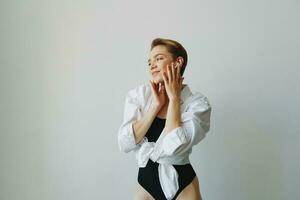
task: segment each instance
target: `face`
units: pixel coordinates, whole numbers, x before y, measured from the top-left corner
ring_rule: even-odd
[[[172,57],[172,55],[167,51],[166,47],[162,45],[157,45],[159,46],[155,46],[150,52],[148,62],[148,68],[151,79],[153,81],[156,83],[160,83],[159,82],[163,83],[163,75],[162,77],[163,72],[167,73],[167,66],[168,64],[171,65],[171,63],[175,61]]]

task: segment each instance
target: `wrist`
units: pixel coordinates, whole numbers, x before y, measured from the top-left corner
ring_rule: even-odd
[[[170,103],[180,103],[180,97],[178,96],[174,97],[173,97],[169,99]]]
[[[155,113],[156,114],[159,112],[162,106],[156,105],[152,105],[151,107],[151,111]]]

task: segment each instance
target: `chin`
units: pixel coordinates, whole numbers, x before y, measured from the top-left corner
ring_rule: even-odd
[[[160,82],[163,82],[163,79],[159,77],[156,77],[152,79],[156,84]]]

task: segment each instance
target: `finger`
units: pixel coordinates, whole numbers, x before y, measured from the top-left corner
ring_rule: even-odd
[[[156,96],[157,96],[155,85],[155,84],[152,80],[148,81],[150,82],[151,88],[152,93]]]
[[[151,88],[153,88],[152,80],[149,80],[149,85],[150,83]]]
[[[179,67],[178,65],[176,69],[177,69],[176,73],[177,71],[177,77],[180,78],[181,77],[180,73],[181,69],[180,71],[181,67],[179,64]]]
[[[177,65],[175,62],[173,65],[172,73],[174,80],[177,80],[177,72],[176,74],[177,69]]]
[[[152,91],[155,90],[154,85],[152,81],[153,80],[149,80],[149,81],[151,88]]]
[[[176,64],[174,63],[172,63],[171,70],[171,72],[173,80],[177,81],[176,80],[175,72],[176,66]]]
[[[182,82],[183,84],[184,77],[182,77],[180,83],[182,87]]]
[[[160,93],[164,93],[165,89],[163,84],[161,84],[161,86]]]
[[[160,83],[155,83],[157,84],[153,83],[156,85],[156,89],[157,95],[159,93],[160,87]]]
[[[159,82],[158,85],[158,92],[161,92],[161,82]]]
[[[170,81],[173,81],[173,79],[170,68],[172,67],[169,65],[167,65],[168,81],[172,82]]]
[[[167,79],[166,75],[164,71],[162,76],[163,76],[164,83],[165,85],[168,84],[168,77]]]
[[[152,80],[149,80],[149,82],[151,86],[152,89],[156,89],[155,88],[154,84]]]

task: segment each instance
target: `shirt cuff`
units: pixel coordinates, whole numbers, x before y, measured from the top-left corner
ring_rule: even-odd
[[[136,147],[136,144],[133,129],[133,122],[131,122],[122,127],[121,131],[120,129],[119,142],[119,146],[120,150],[126,153],[127,153],[132,150]]]
[[[165,136],[163,139],[163,145],[162,143],[164,154],[169,155],[170,155],[174,154],[177,149],[182,145],[187,143],[188,141],[184,131],[182,127],[181,126],[171,130],[168,134],[167,132]]]

